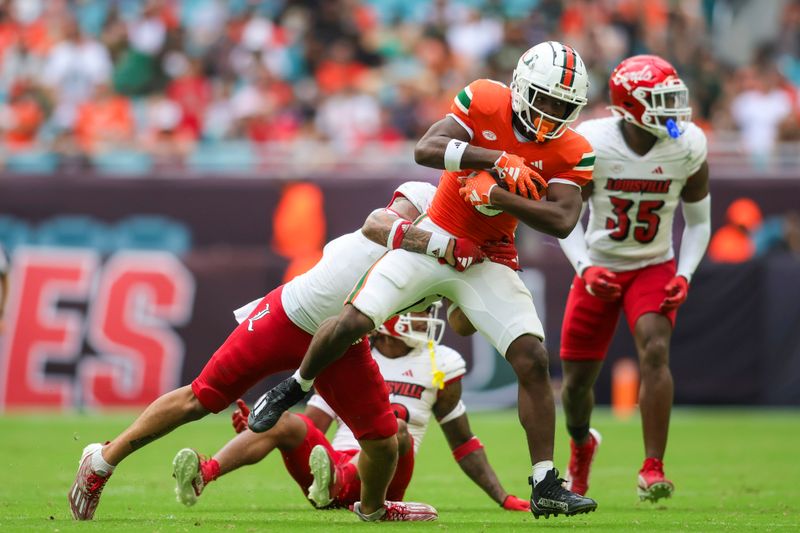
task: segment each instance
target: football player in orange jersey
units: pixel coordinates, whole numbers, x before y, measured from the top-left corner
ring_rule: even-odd
[[[412,307],[430,295],[443,295],[460,307],[468,319],[510,363],[519,380],[519,418],[526,432],[532,464],[531,510],[535,517],[563,514],[572,515],[596,510],[596,501],[565,490],[553,463],[555,409],[548,369],[548,356],[542,342],[544,333],[530,294],[513,268],[495,262],[478,259],[451,267],[440,260],[452,248],[451,235],[485,246],[500,241],[512,243],[518,220],[546,234],[563,238],[571,232],[579,217],[582,201],[580,188],[591,180],[594,161],[592,146],[569,126],[586,103],[588,76],[580,56],[570,47],[556,42],[544,42],[528,50],[519,60],[510,87],[491,80],[476,80],[455,97],[450,114],[432,126],[416,146],[415,157],[419,164],[445,170],[429,211],[414,223],[420,228],[434,231],[426,243],[427,255],[392,249],[369,269],[355,287],[338,317],[321,324],[298,371],[268,392],[252,411],[248,424],[254,432],[266,431],[275,424],[283,412],[303,398],[322,369],[343,355],[348,347],[396,312]],[[383,456],[376,455],[363,465],[362,479],[372,492],[387,484],[397,461],[396,443],[386,439]],[[387,242],[401,239],[408,226],[400,221],[387,236]],[[362,506],[359,515],[366,520],[379,518],[380,511]],[[348,395],[358,391],[358,383],[343,384]],[[498,174],[497,182],[487,169]]]

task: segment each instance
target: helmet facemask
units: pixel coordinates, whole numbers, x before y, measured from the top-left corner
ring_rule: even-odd
[[[442,305],[439,300],[429,307],[425,316],[419,316],[409,312],[396,317],[396,321],[391,319],[377,329],[379,333],[397,338],[405,343],[408,347],[413,348],[425,347],[431,340],[436,346],[440,342],[445,330],[445,323],[443,319],[438,318],[438,312]]]
[[[645,108],[640,120],[627,110],[621,110],[617,107],[612,107],[612,111],[622,115],[624,119],[641,127],[659,138],[677,138],[684,132],[687,126],[691,121],[692,112],[689,102],[689,91],[683,81],[678,78],[670,78],[652,88],[644,87],[637,87],[630,94]]]
[[[511,85],[512,97],[512,108],[520,122],[535,138],[537,142],[558,138],[565,132],[568,126],[576,120],[582,107],[586,104],[586,100],[566,94],[559,94],[555,91],[536,86],[531,81],[521,77],[515,72]],[[549,114],[538,108],[534,103],[540,93],[567,103],[566,110],[563,117],[557,117]]]

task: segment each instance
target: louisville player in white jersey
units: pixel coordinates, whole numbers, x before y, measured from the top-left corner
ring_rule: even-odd
[[[86,520],[93,518],[102,490],[117,464],[135,451],[185,423],[222,411],[260,380],[272,374],[297,367],[320,323],[340,310],[351,287],[366,269],[389,248],[402,246],[391,235],[400,222],[414,219],[429,208],[435,190],[432,185],[409,181],[397,189],[388,208],[372,212],[362,229],[338,238],[327,245],[319,263],[308,272],[277,288],[250,306],[243,321],[213,355],[197,378],[190,384],[159,397],[124,431],[105,445],[97,443],[86,446],[81,457],[75,481],[67,495],[75,519]],[[374,456],[386,455],[385,448],[396,444],[397,423],[389,405],[383,380],[370,353],[367,340],[363,339],[349,347],[351,356],[338,367],[330,367],[317,383],[317,390],[336,411],[354,432],[361,444],[362,498],[385,519],[415,519],[415,515],[392,503],[384,507],[387,473],[371,465],[380,463]],[[484,253],[467,239],[453,239],[440,235],[441,249],[446,251],[444,260],[457,268],[483,259]],[[404,248],[424,252],[432,233],[414,227],[401,244]],[[358,396],[351,394],[345,383],[353,376],[358,376],[361,384]]]
[[[576,270],[563,322],[561,352],[564,375],[562,398],[572,446],[567,478],[572,491],[586,494],[590,467],[600,441],[600,435],[589,424],[594,401],[593,387],[623,309],[639,355],[641,374],[639,402],[643,426],[645,459],[638,477],[639,498],[655,501],[671,495],[674,485],[664,476],[663,465],[674,386],[669,366],[669,345],[678,307],[685,301],[692,275],[703,256],[710,237],[710,203],[705,135],[691,120],[688,90],[673,67],[659,56],[641,55],[623,60],[613,71],[609,83],[613,117],[587,121],[577,128],[592,144],[596,153],[594,180],[583,191],[591,212],[585,233],[580,223],[560,245]],[[673,216],[680,200],[685,222],[677,268],[672,242]]]
[[[379,329],[371,339],[372,353],[389,388],[389,401],[398,420],[399,462],[387,492],[387,499],[401,501],[413,474],[415,455],[419,449],[432,416],[437,420],[445,435],[455,459],[466,474],[505,510],[529,511],[529,503],[506,492],[489,463],[480,440],[471,432],[465,408],[461,398],[461,379],[466,371],[466,363],[458,352],[438,343],[445,323],[437,317],[439,302],[428,311],[402,314],[391,319]],[[264,433],[247,431],[246,420],[249,411],[243,401],[238,400],[239,408],[233,414],[234,427],[239,434],[208,460],[189,447],[179,451],[173,462],[178,501],[188,506],[193,505],[210,482],[240,467],[259,462],[277,447],[280,452],[287,470],[316,508],[347,507],[359,500],[360,482],[356,465],[360,446],[353,433],[320,395],[311,397],[303,414],[286,413],[272,429]],[[333,421],[339,427],[330,443],[324,435]]]
[[[450,114],[432,126],[415,147],[415,160],[422,165],[445,170],[426,216],[416,222],[416,227],[453,237],[468,238],[479,244],[501,241],[512,243],[519,220],[542,232],[562,238],[568,235],[580,217],[581,187],[591,180],[594,155],[589,142],[569,127],[585,104],[589,77],[577,51],[558,42],[544,42],[533,47],[520,57],[509,87],[492,80],[475,80],[455,97]],[[519,381],[519,419],[525,429],[531,461],[532,509],[533,516],[572,515],[596,510],[596,502],[563,489],[553,462],[555,407],[548,369],[549,359],[542,342],[544,333],[530,293],[514,270],[487,260],[458,273],[428,256],[393,249],[375,263],[355,287],[338,318],[320,327],[297,373],[269,391],[264,402],[256,404],[249,419],[251,429],[258,432],[271,428],[285,410],[301,399],[324,368],[348,356],[343,353],[355,340],[385,321],[395,309],[401,309],[435,293],[456,303],[468,319],[510,363]],[[506,191],[487,170],[496,172]],[[442,248],[431,238],[432,248]]]

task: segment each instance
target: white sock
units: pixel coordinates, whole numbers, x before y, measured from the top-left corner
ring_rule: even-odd
[[[386,508],[382,507],[379,509],[368,515],[361,512],[360,505],[361,502],[356,502],[354,505],[354,511],[362,520],[371,522],[380,520],[386,512]]]
[[[553,469],[554,465],[553,461],[540,461],[533,465],[532,470],[533,486],[535,486],[541,481],[545,478],[547,472]]]
[[[91,458],[92,464],[92,470],[99,475],[106,477],[114,471],[115,467],[114,465],[111,465],[105,461],[102,455],[102,448],[96,452],[92,454]]]
[[[301,377],[299,369],[292,376],[299,385],[304,392],[308,392],[312,387],[314,383],[314,379],[306,379]]]

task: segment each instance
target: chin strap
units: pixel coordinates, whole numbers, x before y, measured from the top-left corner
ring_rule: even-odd
[[[439,389],[443,389],[445,384],[445,373],[437,367],[435,353],[434,344],[433,340],[428,340],[427,345],[430,357],[431,363],[432,384]]]

